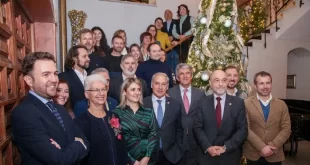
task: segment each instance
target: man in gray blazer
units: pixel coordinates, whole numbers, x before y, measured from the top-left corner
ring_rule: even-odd
[[[194,123],[193,118],[196,114],[197,104],[199,99],[204,96],[204,91],[200,89],[191,86],[193,74],[193,70],[192,67],[184,63],[179,63],[176,68],[176,72],[177,80],[181,83],[174,87],[169,89],[168,94],[171,97],[182,103],[182,124],[184,129],[183,144],[184,148],[186,151],[184,156],[180,162],[181,165],[197,165],[197,153],[199,149],[198,145],[194,137],[192,129],[193,123]]]

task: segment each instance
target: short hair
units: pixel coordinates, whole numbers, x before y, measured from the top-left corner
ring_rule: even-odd
[[[263,77],[267,76],[270,77],[271,82],[272,82],[272,78],[271,74],[265,71],[261,71],[257,73],[254,75],[254,83],[256,86],[257,82],[257,77],[259,76]]]
[[[120,103],[118,107],[121,107],[119,108],[124,109],[126,107],[127,103],[127,99],[125,95],[123,95],[123,92],[127,90],[131,84],[135,83],[140,87],[141,91],[140,99],[139,100],[139,104],[142,105],[143,105],[143,92],[142,85],[139,79],[135,78],[128,78],[122,83],[120,93]]]
[[[112,40],[112,44],[116,38],[123,40],[125,42],[123,38],[121,36],[115,35],[117,36],[113,36],[111,42]]]
[[[158,75],[165,76],[167,79],[168,84],[169,82],[169,77],[167,76],[168,75],[162,72],[159,72],[155,73],[152,77],[151,82],[152,84],[156,76],[160,76]]]
[[[22,62],[22,72],[24,76],[27,75],[33,71],[34,66],[35,62],[39,60],[52,61],[55,63],[56,63],[55,57],[51,53],[45,52],[33,52],[28,54],[24,57],[24,58]]]
[[[87,50],[86,46],[82,45],[74,45],[76,46],[72,46],[69,50],[66,56],[65,63],[65,68],[68,69],[72,69],[75,64],[75,60],[74,62],[73,58],[77,58],[79,54],[78,48],[79,49],[85,49],[87,52]]]
[[[151,38],[149,39],[152,39],[152,35],[148,32],[143,32],[140,36],[140,43],[142,44],[143,41],[146,36],[147,38],[147,36]]]
[[[179,4],[177,14],[180,18],[181,15],[180,14],[180,8],[183,7],[186,9],[188,17],[190,12],[187,5],[183,4],[180,5]]]
[[[93,36],[93,32],[89,29],[85,28],[79,31],[79,39],[81,39],[82,34],[91,33]]]
[[[134,56],[133,56],[129,54],[125,55],[121,58],[121,65],[126,59],[130,58],[133,58],[135,60]]]
[[[154,22],[158,21],[156,20],[161,20],[163,24],[163,22],[164,22],[162,18],[161,17],[157,17]]]
[[[235,66],[231,65],[228,66],[226,66],[224,70],[225,73],[227,71],[225,70],[232,69],[236,69],[239,74],[239,68]]]
[[[109,74],[109,71],[105,68],[96,68],[96,69],[92,71],[90,75],[101,73],[104,73],[102,72]]]
[[[150,52],[151,47],[154,45],[158,45],[160,48],[160,45],[159,44],[155,42],[155,43],[148,44],[150,45],[147,47],[147,51]]]
[[[96,74],[91,75],[87,76],[84,82],[84,89],[85,91],[90,89],[91,86],[94,81],[99,81],[105,84],[106,85],[107,85],[107,81],[103,76]]]
[[[127,40],[127,36],[125,30],[122,29],[118,29],[120,30],[115,31],[113,36],[120,36],[121,33],[124,33],[126,37]],[[125,43],[127,42],[125,41],[124,41]]]
[[[190,69],[191,74],[193,74],[193,68],[189,65],[185,63],[179,63],[176,67],[176,76],[178,76],[180,68],[181,69]]]

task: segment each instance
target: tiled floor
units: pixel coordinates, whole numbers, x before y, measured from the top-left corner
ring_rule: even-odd
[[[286,159],[283,163],[283,165],[310,165],[310,142],[306,141],[303,141],[299,142],[298,152],[295,157],[287,156],[286,155]]]

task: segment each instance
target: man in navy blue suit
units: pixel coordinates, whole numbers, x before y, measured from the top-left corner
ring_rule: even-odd
[[[87,99],[83,99],[83,100],[77,102],[74,107],[74,113],[76,117],[80,116],[88,110],[88,101]],[[91,74],[98,74],[102,76],[107,80],[107,85],[109,91],[110,82],[110,78],[108,70],[104,68],[98,68],[94,70],[93,70]],[[105,107],[107,111],[109,111],[115,109],[118,104],[117,100],[111,97],[107,97],[107,103]]]
[[[87,155],[89,148],[88,142],[72,120],[64,107],[53,103],[51,98],[55,96],[58,83],[58,73],[56,67],[55,59],[52,54],[45,52],[35,52],[27,55],[22,62],[22,70],[25,81],[30,88],[29,93],[21,103],[15,107],[12,113],[12,122],[13,140],[17,146],[21,154],[23,163],[25,165],[66,165],[75,164],[85,156]]]

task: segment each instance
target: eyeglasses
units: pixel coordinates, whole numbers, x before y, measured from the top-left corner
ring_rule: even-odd
[[[94,92],[96,94],[100,93],[101,91],[102,93],[107,91],[109,89],[105,88],[102,88],[104,89],[95,89],[85,90],[87,91]]]

